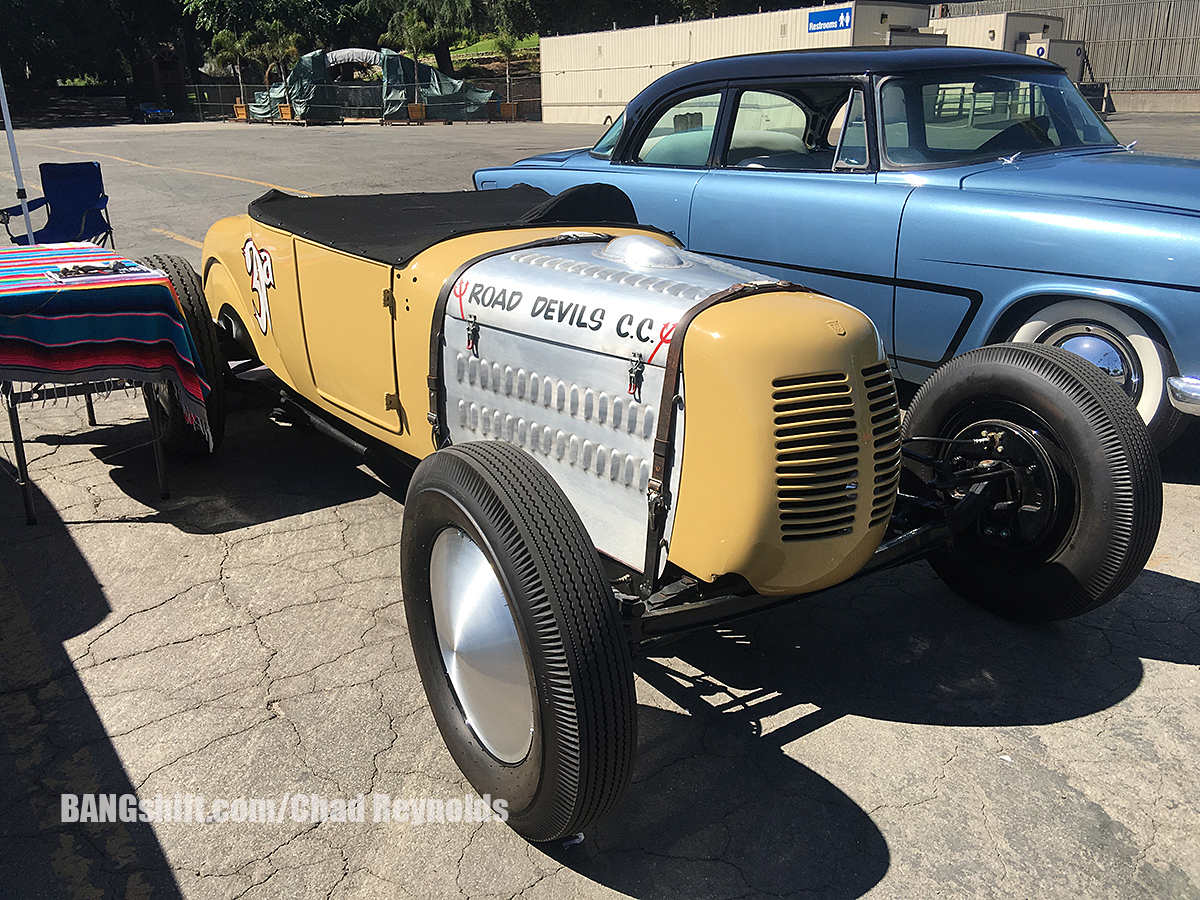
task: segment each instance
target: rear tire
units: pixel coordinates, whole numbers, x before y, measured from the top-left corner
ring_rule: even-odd
[[[410,639],[429,703],[446,745],[465,777],[480,794],[507,801],[509,826],[531,841],[549,841],[581,831],[616,805],[631,776],[636,746],[636,704],[630,655],[613,594],[592,541],[560,488],[534,460],[514,447],[496,441],[458,445],[434,453],[417,467],[406,499],[401,546],[401,574]]]
[[[979,504],[980,512],[956,530],[951,548],[931,553],[929,563],[950,588],[966,599],[1007,618],[1032,622],[1062,619],[1095,609],[1125,590],[1143,568],[1157,537],[1162,507],[1161,472],[1145,426],[1126,395],[1094,365],[1061,348],[1030,344],[1002,344],[984,347],[958,357],[936,371],[917,392],[904,418],[903,435],[913,448],[964,469],[991,454],[1025,476],[1006,481],[941,492],[942,497]],[[989,447],[972,456],[964,444],[921,442],[917,437],[969,440],[1000,433],[999,448]],[[909,464],[924,481],[934,474],[931,467]]]
[[[164,272],[171,280],[198,353],[202,377],[210,388],[205,405],[212,441],[211,448],[204,434],[187,422],[175,386],[166,382],[144,386],[148,398],[159,404],[163,411],[163,446],[166,452],[179,457],[194,458],[207,456],[219,447],[223,440],[226,416],[225,372],[227,367],[220,350],[219,336],[210,315],[199,276],[185,259],[172,255],[151,255],[139,261],[145,265]]]

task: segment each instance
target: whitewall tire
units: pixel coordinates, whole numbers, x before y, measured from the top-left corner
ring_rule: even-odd
[[[1097,364],[1133,401],[1139,414],[1148,427],[1155,446],[1161,451],[1177,436],[1184,421],[1171,404],[1166,389],[1166,378],[1175,373],[1171,352],[1134,317],[1111,305],[1094,301],[1075,299],[1054,303],[1040,310],[1013,333],[1009,339],[1013,343],[1036,343],[1061,347]]]

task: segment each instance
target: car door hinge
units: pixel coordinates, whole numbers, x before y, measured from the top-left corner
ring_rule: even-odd
[[[394,319],[396,313],[396,302],[394,294],[392,290],[389,288],[383,290],[383,295],[382,306],[389,309]]]
[[[385,410],[400,410],[400,401],[398,393],[387,393],[385,396]]]

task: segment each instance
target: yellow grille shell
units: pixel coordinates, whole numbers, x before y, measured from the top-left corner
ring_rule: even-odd
[[[668,560],[706,582],[728,573],[740,574],[763,595],[786,595],[813,591],[843,581],[863,566],[880,543],[894,502],[899,470],[899,417],[894,389],[874,326],[863,313],[817,293],[761,293],[714,306],[695,316],[683,345],[682,374],[685,398],[682,464]]]

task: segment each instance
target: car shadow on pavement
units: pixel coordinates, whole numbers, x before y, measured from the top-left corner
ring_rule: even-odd
[[[64,793],[134,794],[134,789],[114,746],[64,646],[65,641],[94,627],[111,611],[104,592],[52,506],[38,494],[39,526],[26,527],[17,501],[0,523],[0,719],[4,736],[0,748],[0,872],[4,873],[0,893],[9,898],[69,898],[182,897],[176,881],[150,822],[62,823],[60,795]],[[16,475],[6,463],[0,463],[0,480],[15,502],[17,489],[6,481]]]
[[[171,497],[164,501],[159,495],[147,420],[105,426],[103,404],[96,404],[100,425],[63,434],[34,432],[26,435],[26,446],[87,446],[94,457],[109,466],[108,475],[121,494],[152,511],[117,502],[99,506],[86,522],[118,518],[133,522],[161,522],[171,524],[188,533],[219,534],[330,508],[385,492],[402,502],[412,470],[389,460],[372,460],[371,468],[377,478],[362,469],[362,457],[309,426],[270,419],[270,404],[250,403],[230,410],[224,441],[214,456],[200,459],[166,458],[166,471]]]
[[[802,895],[837,900],[860,897],[885,877],[892,853],[876,819],[875,804],[895,814],[909,789],[928,799],[963,731],[913,739],[910,725],[973,729],[964,739],[991,747],[982,729],[997,729],[996,741],[1021,740],[1019,726],[1057,724],[1108,709],[1132,694],[1144,677],[1143,658],[1200,666],[1200,635],[1191,626],[1200,611],[1200,584],[1146,571],[1125,594],[1098,611],[1063,623],[1033,627],[1006,622],[956,599],[923,563],[851,583],[806,600],[683,638],[636,662],[641,699],[639,754],[634,780],[620,807],[597,825],[582,844],[550,849],[554,859],[605,885],[640,898],[710,898],[752,895]],[[807,737],[835,723],[862,735],[861,757],[826,759]],[[837,772],[852,771],[856,800],[802,762],[810,752]],[[1111,832],[1097,838],[1097,854],[1130,862],[1140,851]],[[1042,804],[1056,773],[1036,774],[1016,803]],[[1070,790],[1056,791],[1052,800],[1064,817],[1093,815]],[[856,742],[843,735],[832,743],[841,748]],[[885,785],[871,787],[881,766]],[[1000,781],[999,792],[1015,789]]]
[[[1200,485],[1200,422],[1193,421],[1174,444],[1172,444],[1160,458],[1162,466],[1164,483]]]

